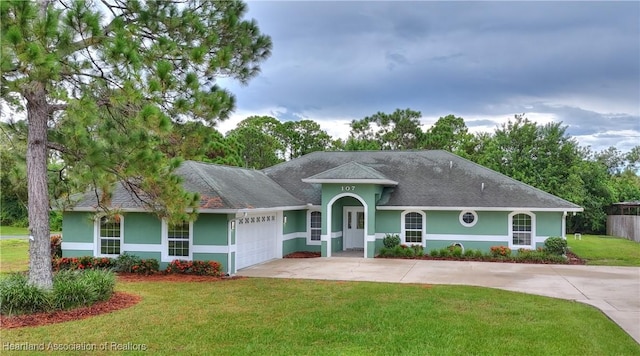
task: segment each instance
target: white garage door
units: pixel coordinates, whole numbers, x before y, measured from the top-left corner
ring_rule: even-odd
[[[275,212],[267,214],[252,214],[238,220],[237,226],[236,239],[237,250],[236,255],[236,269],[240,269],[278,257],[277,256],[277,225]]]

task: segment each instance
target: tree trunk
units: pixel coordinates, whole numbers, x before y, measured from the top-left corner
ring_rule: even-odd
[[[29,283],[47,289],[52,289],[52,274],[50,244],[49,215],[49,196],[47,180],[47,164],[48,160],[47,137],[49,110],[49,105],[46,98],[46,91],[42,83],[36,82],[24,92],[27,103],[28,134],[26,159],[27,167],[28,209],[30,239],[29,252]]]

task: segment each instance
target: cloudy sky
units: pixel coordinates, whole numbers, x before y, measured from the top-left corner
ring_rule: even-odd
[[[223,80],[221,84],[237,96],[237,110],[231,119],[218,126],[224,132],[234,127],[237,122],[251,115],[271,115],[283,121],[305,119],[315,120],[334,137],[348,136],[350,120],[363,118],[379,111],[390,113],[399,107],[421,111],[425,130],[441,116],[452,114],[463,117],[472,132],[491,131],[518,112],[541,124],[560,120],[581,145],[597,150],[612,146],[624,151],[640,143],[640,2],[444,2],[419,1],[403,2],[363,1],[341,2],[311,1],[250,1],[247,17],[256,19],[262,32],[272,36],[273,54],[262,66],[262,73],[245,86]]]

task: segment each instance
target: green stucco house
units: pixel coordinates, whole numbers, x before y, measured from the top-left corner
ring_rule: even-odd
[[[184,162],[176,173],[182,177],[185,189],[201,194],[198,220],[171,225],[148,212],[120,186],[115,190],[111,204],[123,214],[109,220],[97,213],[95,196],[88,194],[63,215],[63,256],[102,256],[115,257],[125,252],[145,258],[155,258],[164,263],[177,259],[219,261],[228,273],[297,251],[321,251],[322,257],[330,257],[338,251],[349,250],[361,251],[363,258],[373,258],[382,246],[382,239],[387,234],[398,234],[406,245],[421,244],[428,250],[458,243],[465,248],[488,250],[490,246],[503,245],[513,249],[538,247],[550,236],[565,236],[566,214],[582,211],[581,207],[445,151],[359,151],[355,152],[316,152],[259,171],[190,161]]]

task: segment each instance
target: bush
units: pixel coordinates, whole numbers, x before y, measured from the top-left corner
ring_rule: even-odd
[[[5,315],[32,313],[43,311],[47,311],[51,309],[50,296],[46,291],[28,283],[27,275],[16,273],[0,279],[0,312]]]
[[[52,267],[53,271],[72,270],[97,269],[111,269],[115,267],[115,260],[110,258],[104,257],[100,257],[84,256],[82,257],[64,257],[52,259]]]
[[[54,210],[51,210],[49,214],[49,226],[51,231],[62,231],[63,215],[61,211]]]
[[[76,270],[64,270],[59,272],[54,276],[53,295],[52,302],[53,308],[58,310],[65,309],[69,309],[78,306],[84,306],[89,305],[98,300],[98,296],[96,290],[89,285],[85,279],[80,277],[84,273]]]
[[[421,257],[424,256],[424,249],[422,245],[414,244],[410,246],[413,251],[413,256],[417,257]]]
[[[112,271],[96,269],[94,270],[67,270],[58,272],[54,277],[53,289],[51,298],[53,309],[59,310],[91,305],[97,302],[109,299],[113,293],[115,285],[115,276]]]
[[[50,236],[51,256],[52,260],[56,258],[60,258],[62,255],[62,251],[61,247],[62,239],[61,235],[57,234],[58,235],[52,235]]]
[[[159,271],[159,264],[158,260],[154,259],[141,259],[131,267],[132,272],[138,274],[149,275],[153,274]]]
[[[462,247],[457,245],[452,245],[447,248],[450,252],[450,256],[458,258],[462,257]]]
[[[130,273],[134,272],[133,267],[140,264],[141,258],[137,256],[129,254],[125,252],[118,256],[115,262],[115,270],[118,272],[123,272]]]
[[[55,274],[53,280],[53,287],[50,292],[28,283],[27,277],[22,274],[14,274],[0,279],[0,312],[7,315],[43,312],[90,305],[96,302],[109,299],[113,293],[115,285],[115,275],[109,270],[63,270]]]
[[[545,240],[544,244],[546,251],[551,254],[558,255],[565,255],[567,246],[567,241],[561,237],[550,237]]]
[[[511,249],[506,246],[500,245],[498,246],[491,246],[490,249],[490,253],[492,257],[509,257],[511,254]]]
[[[213,261],[198,261],[174,260],[166,267],[166,273],[171,273],[190,274],[212,276],[218,277],[221,276],[221,266],[219,262]]]
[[[386,234],[384,238],[383,239],[383,243],[384,247],[389,248],[393,248],[399,245],[400,245],[401,241],[400,237],[396,234]]]
[[[466,258],[474,258],[475,256],[475,251],[472,249],[466,249],[463,254],[463,257]]]

